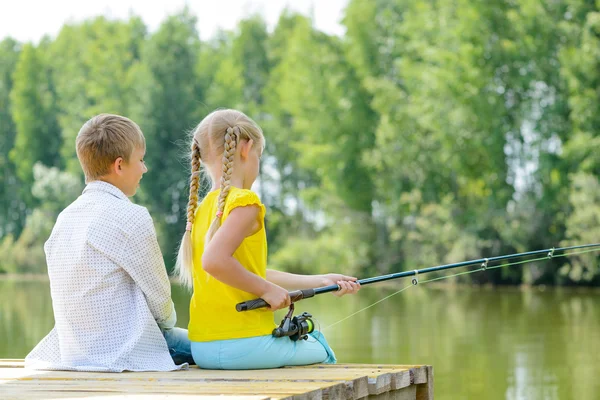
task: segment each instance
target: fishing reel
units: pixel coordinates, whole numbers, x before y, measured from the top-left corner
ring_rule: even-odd
[[[308,338],[308,334],[314,332],[314,323],[312,320],[312,315],[307,312],[305,312],[298,316],[293,316],[294,308],[294,304],[292,303],[289,308],[289,310],[281,322],[278,328],[275,328],[271,334],[275,337],[289,337],[292,341],[305,340]]]

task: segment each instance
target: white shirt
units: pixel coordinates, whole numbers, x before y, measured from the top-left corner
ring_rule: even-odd
[[[160,328],[172,328],[177,320],[171,297],[170,285],[150,214],[144,207],[131,203],[124,193],[110,183],[94,181],[87,185],[82,194],[59,215],[50,237],[44,246],[49,274],[55,322],[55,327],[32,351],[25,359],[25,366],[37,369],[120,372],[124,370],[135,371],[166,371],[180,369],[172,360]]]

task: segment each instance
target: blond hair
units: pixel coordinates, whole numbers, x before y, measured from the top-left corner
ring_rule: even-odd
[[[111,164],[120,156],[128,163],[133,150],[137,148],[145,149],[145,138],[139,126],[131,120],[122,116],[110,114],[99,114],[86,122],[79,131],[76,140],[76,150],[78,158],[84,172],[86,183],[97,179],[109,173]]]
[[[193,259],[191,235],[190,233],[198,203],[198,193],[200,182],[201,164],[210,165],[216,165],[216,161],[221,157],[222,171],[217,212],[207,232],[205,239],[205,245],[210,241],[220,226],[226,200],[230,190],[230,181],[234,166],[234,158],[238,143],[242,140],[252,140],[254,145],[264,149],[264,138],[261,128],[250,118],[240,111],[228,109],[214,111],[202,120],[192,133],[190,190],[187,211],[187,225],[181,243],[176,262],[175,273],[179,278],[181,284],[189,288],[192,288],[192,275]]]

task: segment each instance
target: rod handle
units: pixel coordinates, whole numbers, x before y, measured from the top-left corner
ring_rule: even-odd
[[[299,290],[291,291],[289,293],[292,304],[303,299],[309,298],[314,296],[315,294],[315,290],[313,289],[303,289]]]
[[[261,308],[268,307],[269,307],[269,305],[265,300],[261,298],[257,298],[257,299],[250,300],[236,304],[236,310],[239,312],[248,311]]]
[[[239,312],[248,311],[257,309],[262,308],[269,307],[269,304],[265,300],[261,298],[250,300],[236,304],[236,310]],[[303,289],[289,292],[291,303],[294,303],[300,300],[307,298],[314,297],[315,293],[314,289]]]

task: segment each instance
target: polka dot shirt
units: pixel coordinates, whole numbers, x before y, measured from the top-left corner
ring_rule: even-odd
[[[173,328],[177,319],[171,298],[170,285],[156,236],[152,219],[145,208],[130,202],[126,195],[113,185],[100,181],[93,181],[87,185],[81,196],[60,214],[50,236],[44,247],[50,281],[55,327],[32,351],[26,358],[26,366],[35,369],[118,372],[123,371],[167,371],[186,367],[174,365],[160,328]]]

